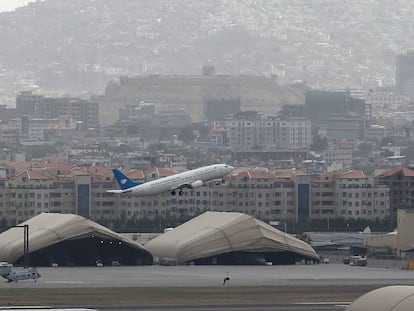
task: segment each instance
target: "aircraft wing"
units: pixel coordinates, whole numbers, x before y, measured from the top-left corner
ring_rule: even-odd
[[[186,183],[184,183],[177,186],[174,186],[169,189],[169,191],[178,190],[182,190],[184,188],[190,188],[190,184]]]
[[[177,190],[181,190],[185,188],[191,189],[195,189],[200,187],[203,185],[203,181],[201,180],[196,180],[189,183],[187,182],[174,186],[170,188],[170,191]]]
[[[119,190],[115,189],[117,190],[106,190],[106,192],[111,193],[118,194],[122,194],[132,192],[132,190]]]

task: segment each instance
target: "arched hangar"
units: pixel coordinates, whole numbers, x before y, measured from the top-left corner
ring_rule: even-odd
[[[145,246],[160,262],[175,262],[179,264],[184,264],[192,262],[196,264],[247,265],[254,264],[265,264],[265,262],[272,262],[272,264],[293,264],[297,261],[302,260],[319,261],[319,256],[309,244],[279,230],[265,223],[245,214],[229,212],[207,212],[167,232],[148,242]]]
[[[153,257],[143,246],[88,219],[77,215],[71,214],[41,213],[18,226],[28,225],[29,231],[29,250],[30,266],[48,266],[55,264],[62,266],[88,266],[95,265],[99,262],[106,266],[116,262],[123,265],[149,265],[153,263]],[[0,260],[15,264],[24,264],[24,228],[14,227],[0,234]]]
[[[349,306],[344,310],[349,311],[363,311],[367,310],[384,311],[409,311],[413,310],[414,302],[414,286],[406,286],[397,285],[393,286],[388,286],[373,290],[365,294],[357,299]]]

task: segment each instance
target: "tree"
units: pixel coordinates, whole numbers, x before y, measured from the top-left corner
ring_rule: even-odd
[[[327,139],[326,137],[323,137],[318,134],[315,134],[313,137],[312,142],[310,146],[311,150],[318,152],[319,152],[327,148],[328,144]]]
[[[54,146],[47,145],[45,146],[27,146],[26,148],[28,155],[29,158],[32,159],[41,158],[49,154],[56,154],[58,151],[56,147]]]
[[[372,145],[368,143],[362,143],[358,145],[358,154],[361,156],[369,156],[371,153],[373,149]]]
[[[180,130],[178,134],[178,139],[181,141],[188,143],[188,142],[192,142],[194,141],[196,137],[195,135],[192,127],[185,127]]]

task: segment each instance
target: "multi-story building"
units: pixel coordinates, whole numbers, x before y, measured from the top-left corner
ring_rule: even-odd
[[[322,156],[325,163],[328,166],[335,164],[336,165],[341,165],[343,169],[350,167],[352,163],[352,160],[353,150],[349,148],[343,148],[341,144],[336,144],[330,143],[327,149],[322,152]]]
[[[224,120],[227,115],[231,115],[236,114],[240,112],[240,108],[241,102],[239,97],[205,97],[203,100],[203,113],[206,118],[211,121],[216,120]]]
[[[311,121],[313,126],[324,126],[331,116],[340,114],[345,115],[365,116],[365,103],[363,99],[351,97],[350,90],[338,92],[328,91],[312,90],[305,93],[305,114]]]
[[[286,148],[308,148],[311,142],[311,123],[306,117],[264,117],[259,113],[252,118],[248,119],[239,119],[235,118],[228,120],[217,122],[213,122],[213,128],[223,128],[227,134],[229,146],[233,149],[253,150],[263,146],[265,149]]]
[[[391,92],[379,91],[369,91],[365,96],[365,101],[366,105],[371,107],[371,112],[373,116],[380,116],[391,111],[398,111],[405,107],[409,106],[410,99],[406,96],[395,94]]]
[[[223,185],[222,180],[212,181],[197,189],[184,189],[183,196],[173,196],[168,192],[153,196],[114,195],[105,191],[117,187],[110,168],[98,166],[71,166],[66,164],[56,165],[39,162],[37,163],[6,163],[0,164],[3,168],[0,181],[0,220],[10,225],[14,225],[42,212],[75,213],[109,225],[121,224],[144,219],[181,219],[195,216],[206,210],[239,212],[248,214],[265,221],[286,221],[293,222],[310,218],[314,219],[345,218],[362,218],[372,220],[389,216],[389,204],[388,187],[374,184],[372,178],[367,177],[360,170],[346,173],[332,173],[315,178],[311,175],[297,173],[293,174],[275,175],[265,171],[245,170],[229,176]],[[127,172],[130,178],[143,182],[171,174],[170,170],[154,168],[146,171],[134,170]]]
[[[359,218],[375,220],[376,219],[383,219],[390,216],[389,186],[374,184],[373,178],[367,176],[361,171],[350,171],[339,176],[335,184],[335,189],[338,205],[337,212],[341,217],[348,218]]]
[[[310,218],[314,219],[327,218],[332,218],[339,217],[336,211],[335,188],[335,182],[339,172],[332,172],[321,176],[311,181],[311,192],[310,197],[311,201],[310,208]]]
[[[53,188],[53,179],[37,171],[31,170],[27,170],[25,171],[20,171],[11,178],[5,179],[0,183],[0,196],[2,199],[0,202],[0,217],[10,225],[15,225],[36,215],[42,212],[50,212],[50,195]]]
[[[59,116],[68,115],[72,116],[74,121],[77,122],[79,128],[82,129],[97,128],[99,125],[99,107],[97,103],[78,98],[58,98],[46,97],[32,94],[32,91],[22,92],[16,96],[16,109],[20,115],[26,115],[38,118],[42,118],[51,119],[59,117]]]
[[[388,186],[390,190],[390,205],[392,216],[396,218],[397,210],[400,209],[409,209],[413,208],[414,204],[414,170],[409,168],[401,167],[389,169],[378,176],[379,183],[383,184]]]
[[[232,149],[246,149],[250,150],[252,149],[256,149],[263,143],[262,130],[262,120],[258,119],[256,120],[233,120],[228,123],[228,132],[229,144]]]
[[[396,67],[396,87],[398,94],[406,96],[410,98],[414,98],[414,50],[407,50],[406,54],[402,54],[397,56]]]
[[[140,102],[140,103],[129,105],[122,106],[119,110],[119,114],[120,120],[148,120],[152,119],[155,115],[155,105],[154,103],[150,103]]]
[[[390,216],[390,211],[389,188],[384,185],[379,185],[375,184],[372,178],[368,177],[361,171],[351,171],[346,173],[336,172],[332,172],[319,177],[312,181],[312,186],[311,195],[312,201],[310,218],[360,218],[373,220],[377,219],[383,219]]]
[[[77,127],[73,121],[73,117],[69,115],[62,115],[52,119],[40,118],[34,118],[26,115],[19,118],[13,119],[8,122],[10,130],[15,130],[21,138],[35,140],[44,140],[47,132],[51,130],[60,131],[64,131],[73,130]]]
[[[362,116],[339,114],[341,115],[333,115],[329,116],[325,122],[326,126],[326,137],[331,140],[339,140],[350,139],[352,140],[365,139],[366,119]]]
[[[212,145],[217,146],[228,146],[228,142],[226,129],[222,127],[218,127],[210,130],[209,135],[210,141]]]

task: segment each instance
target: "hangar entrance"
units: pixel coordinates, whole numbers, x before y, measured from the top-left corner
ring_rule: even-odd
[[[198,259],[194,260],[194,264],[199,265],[263,265],[267,262],[272,262],[273,265],[292,265],[299,261],[304,260],[313,260],[298,255],[294,253],[290,252],[246,252],[238,251],[236,252],[231,252],[215,256]]]
[[[29,257],[31,266],[50,266],[54,264],[61,266],[96,266],[99,261],[104,265],[111,265],[115,263],[122,265],[151,265],[153,261],[152,256],[147,252],[130,246],[118,240],[99,237],[94,235],[86,237],[72,240],[64,241],[30,253]],[[23,264],[24,257],[22,256],[14,263],[19,264]]]

